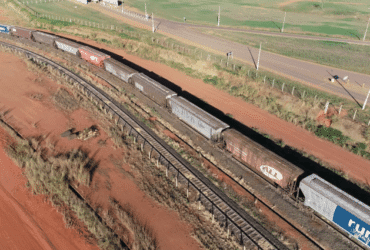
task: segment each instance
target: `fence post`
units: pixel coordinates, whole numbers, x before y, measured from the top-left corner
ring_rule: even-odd
[[[187,192],[187,199],[189,196],[189,181],[188,179]]]
[[[282,86],[282,93],[284,88],[285,83],[285,81]]]
[[[338,113],[340,114],[342,109],[342,105],[341,105]]]
[[[305,95],[305,89],[302,96],[303,99]]]
[[[274,83],[275,79],[273,79],[272,86],[273,89],[274,87]]]
[[[265,85],[266,76],[264,76],[264,83]]]
[[[325,110],[324,112],[326,115],[329,105],[329,101],[327,101],[325,106]]]
[[[250,70],[248,70],[248,78],[250,75]]]
[[[293,86],[292,93],[293,96],[294,94],[294,90],[295,86]]]
[[[353,119],[354,121],[357,111],[357,110],[356,108],[354,115],[353,114]]]
[[[370,121],[369,119],[368,126],[370,125]]]

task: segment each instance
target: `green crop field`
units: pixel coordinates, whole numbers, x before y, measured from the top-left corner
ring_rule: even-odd
[[[148,13],[153,13],[157,16],[176,21],[183,21],[184,16],[188,22],[202,24],[206,24],[217,25],[217,18],[219,6],[221,7],[221,25],[248,27],[263,29],[279,32],[282,26],[285,10],[287,13],[284,31],[311,34],[352,37],[356,39],[362,38],[365,30],[368,18],[370,15],[370,1],[366,0],[352,0],[340,2],[336,0],[323,0],[323,6],[320,0],[310,1],[291,1],[291,3],[281,0],[252,0],[248,1],[234,0],[226,0],[218,3],[214,1],[200,0],[202,1],[186,0],[181,1],[175,0],[126,0],[123,5],[136,8],[144,12],[146,2]]]

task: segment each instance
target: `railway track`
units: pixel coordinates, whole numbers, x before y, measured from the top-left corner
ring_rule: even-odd
[[[261,203],[270,209],[271,212],[275,214],[281,219],[283,220],[311,242],[319,249],[325,249],[325,247],[305,233],[289,220],[287,218],[276,211],[253,193],[251,192],[233,178],[221,168],[215,165],[217,169],[234,181],[235,184],[247,192],[251,195],[255,197],[255,200]],[[230,154],[230,160],[234,163],[238,165],[242,169],[246,169],[254,173],[261,180],[267,185],[268,185],[279,190],[280,193],[284,194],[287,199],[296,204],[297,210],[299,205],[305,208],[302,201],[296,197],[292,195],[286,190],[278,186],[274,185],[261,176],[261,174],[254,169],[245,165],[241,163],[235,159]],[[365,249],[363,245],[352,238],[348,237],[347,233],[337,226],[327,221],[314,211],[311,211],[312,215],[318,220],[325,224],[344,237],[350,241],[360,249]],[[105,71],[101,69],[95,74],[98,76],[109,84],[113,88],[117,90],[122,87],[114,83],[108,78],[103,76]],[[213,162],[205,156],[191,145],[187,142],[183,140],[179,137],[185,144],[199,154],[205,159],[211,162]],[[139,105],[132,101],[132,105],[144,112],[150,115],[148,112]],[[171,130],[171,129],[161,122],[160,121],[161,126],[175,134],[177,133]],[[218,148],[218,150],[224,152],[222,149]]]
[[[49,65],[60,72],[78,88],[83,93],[108,113],[110,113],[122,130],[128,131],[128,135],[133,136],[137,142],[141,143],[141,149],[147,148],[149,152],[149,157],[153,157],[157,159],[157,164],[161,163],[167,168],[166,175],[169,171],[175,173],[176,185],[180,182],[186,185],[188,191],[196,191],[199,195],[199,200],[212,214],[229,233],[233,234],[240,243],[246,249],[289,249],[278,240],[249,215],[232,200],[206,178],[203,174],[193,167],[174,150],[121,105],[102,90],[89,83],[85,80],[62,66],[44,57],[33,52],[5,42],[0,42],[0,45],[22,53],[37,63]]]

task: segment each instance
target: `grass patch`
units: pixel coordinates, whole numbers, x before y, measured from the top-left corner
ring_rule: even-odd
[[[134,237],[134,242],[130,247],[130,249],[135,250],[140,250],[144,249],[149,250],[158,250],[159,248],[156,238],[154,233],[147,223],[143,223],[138,217],[133,209],[129,203],[125,203],[122,207],[117,200],[110,198],[109,202],[113,208],[114,212],[120,223],[124,225],[129,231],[133,233]]]
[[[28,185],[34,194],[42,194],[47,195],[54,205],[63,204],[67,205],[77,218],[81,220],[87,227],[90,232],[94,235],[98,242],[98,246],[103,249],[124,249],[120,242],[119,238],[104,223],[100,221],[96,214],[88,207],[84,201],[79,198],[70,188],[69,183],[77,181],[85,185],[89,185],[92,173],[96,165],[85,163],[90,161],[84,152],[77,150],[51,157],[46,160],[41,156],[41,150],[36,150],[30,146],[31,141],[19,138],[15,138],[16,142],[12,143],[6,150],[7,154],[21,167],[28,180]],[[67,226],[71,224],[71,216],[64,214]]]
[[[262,49],[268,51],[286,56],[313,62],[334,67],[361,73],[370,74],[370,70],[367,64],[367,59],[370,55],[370,46],[366,46],[330,41],[314,41],[303,39],[299,39],[279,37],[274,37],[265,35],[251,34],[246,35],[245,33],[232,31],[211,31],[201,30],[206,33],[207,33],[243,44],[259,48],[259,43],[262,42]],[[357,34],[349,30],[352,34]]]
[[[348,142],[350,138],[346,137],[348,136],[343,136],[342,132],[336,129],[329,127],[321,126],[315,131],[315,135],[319,137],[324,138],[330,141],[340,145],[343,146]]]
[[[56,107],[62,110],[69,111],[73,111],[79,108],[79,105],[77,101],[68,91],[63,88],[60,88],[53,96],[54,104],[55,102]]]

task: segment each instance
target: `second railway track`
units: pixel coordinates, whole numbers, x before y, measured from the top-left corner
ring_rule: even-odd
[[[188,190],[196,190],[199,194],[199,199],[228,232],[233,233],[243,247],[247,249],[289,249],[278,240],[240,207],[239,205],[228,197],[200,172],[192,166],[144,124],[131,114],[120,104],[102,90],[96,87],[64,67],[53,61],[33,52],[5,42],[0,42],[0,45],[25,54],[28,58],[32,58],[35,62],[49,65],[63,74],[79,89],[88,97],[116,119],[117,123],[139,142],[141,142],[142,148],[146,148],[149,152],[149,156],[157,158],[157,162],[167,167],[168,171],[175,172],[176,180],[183,183],[188,186]]]

